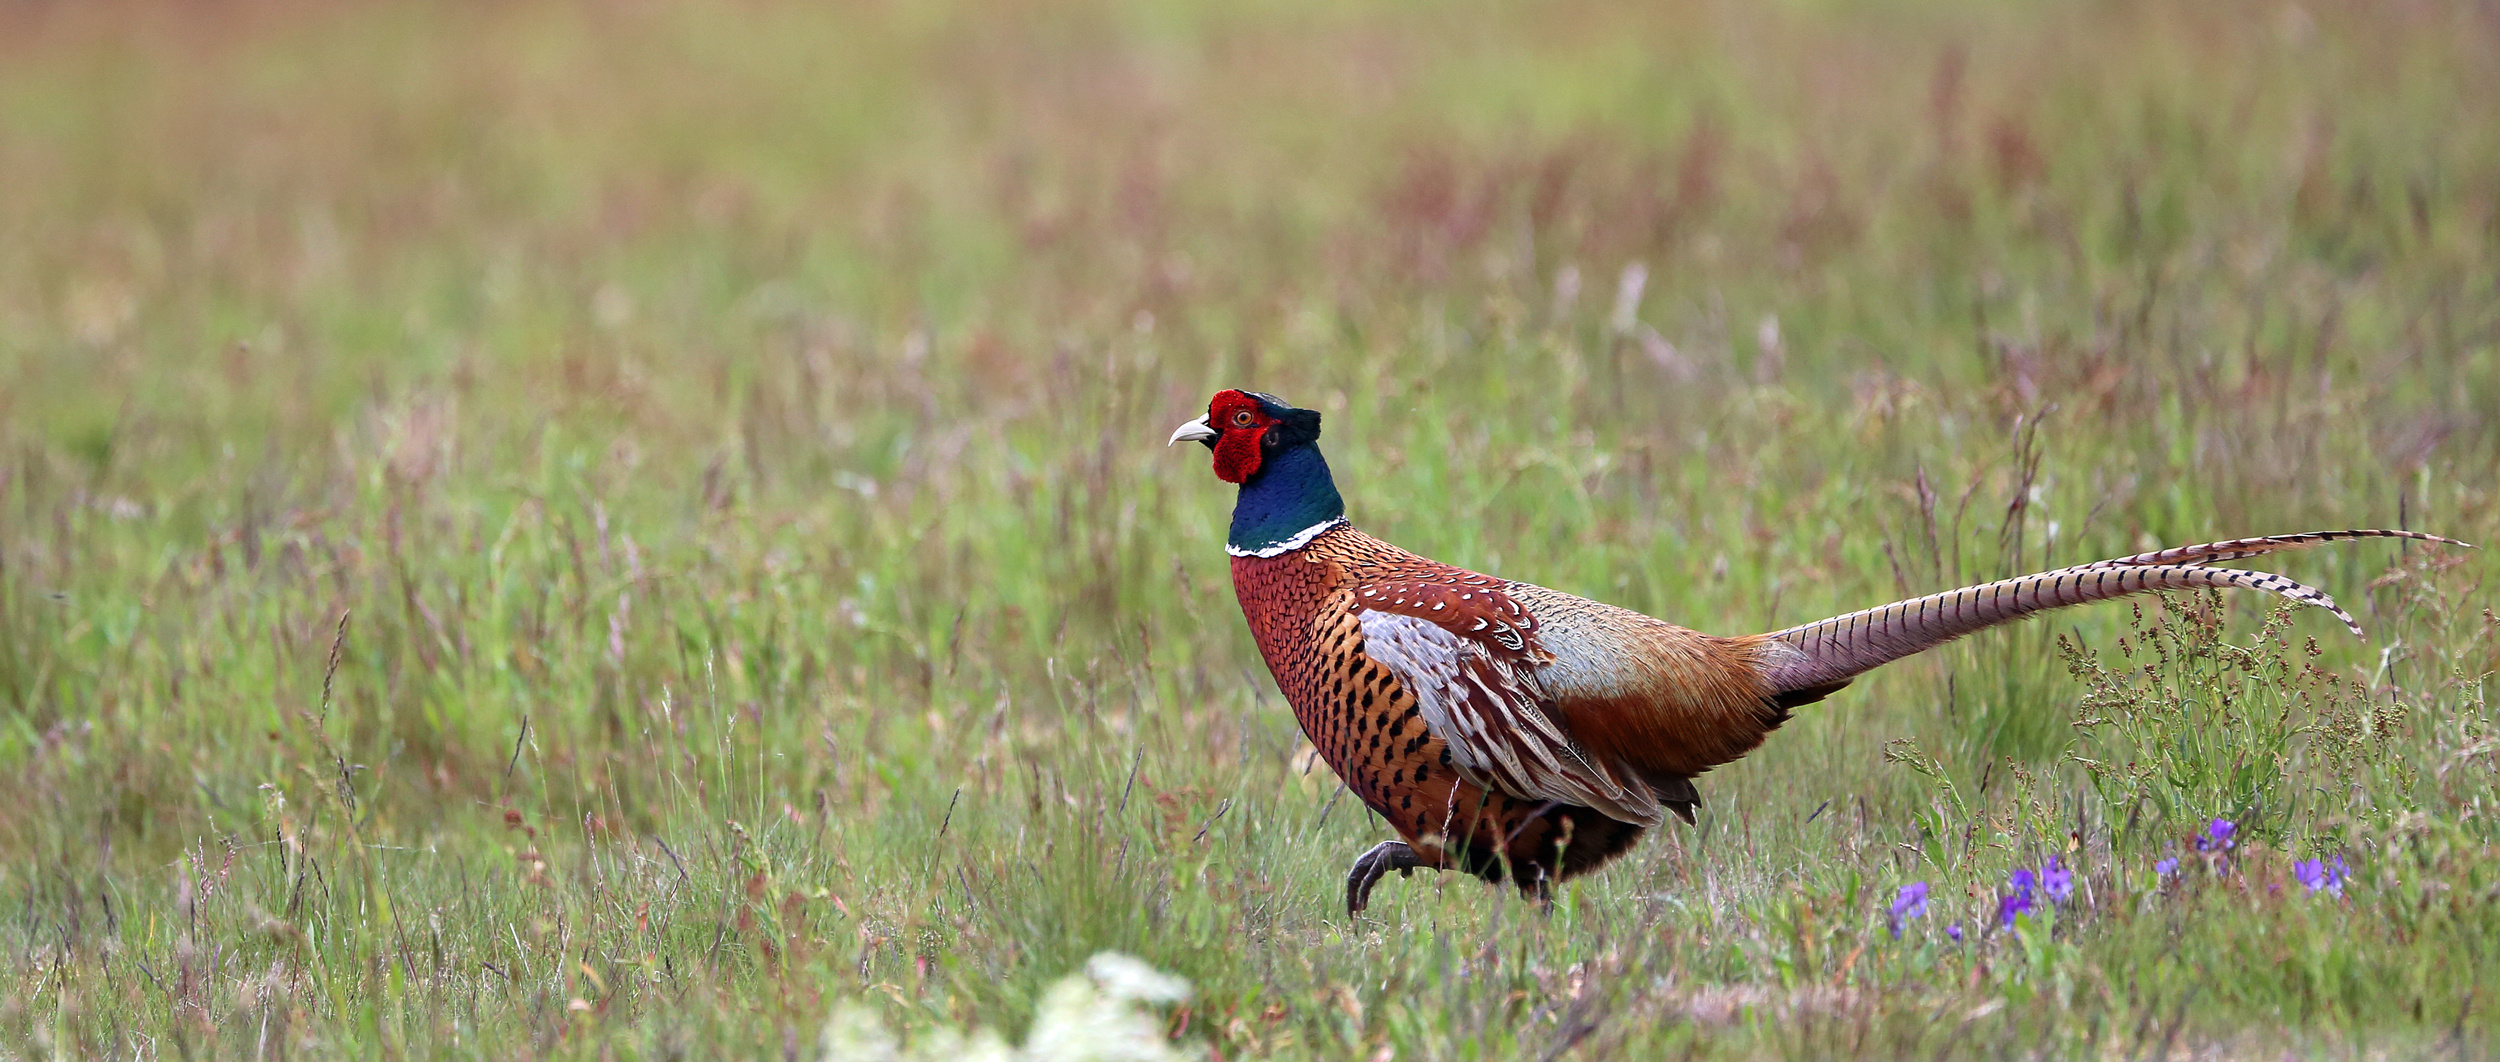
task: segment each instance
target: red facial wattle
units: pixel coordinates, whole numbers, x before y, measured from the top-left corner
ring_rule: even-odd
[[[1207,424],[1221,434],[1214,444],[1213,466],[1218,478],[1230,483],[1241,484],[1258,472],[1263,462],[1265,433],[1279,421],[1267,415],[1253,396],[1237,390],[1220,392],[1211,400]]]
[[[1258,425],[1248,428],[1230,428],[1224,431],[1214,447],[1213,465],[1216,475],[1223,481],[1235,484],[1243,483],[1258,471],[1262,462],[1262,444],[1267,425]]]

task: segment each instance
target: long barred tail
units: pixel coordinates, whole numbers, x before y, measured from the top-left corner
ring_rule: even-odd
[[[2330,611],[2358,636],[2362,627],[2324,592],[2277,574],[2204,565],[2350,539],[2391,538],[2469,545],[2435,535],[2397,530],[2351,530],[2242,539],[2172,548],[1993,582],[1863,610],[1759,636],[1765,649],[1759,656],[1767,683],[1785,706],[1812,702],[1845,685],[1856,675],[1959,637],[2040,611],[2152,591],[2205,588],[2243,588],[2269,592]]]

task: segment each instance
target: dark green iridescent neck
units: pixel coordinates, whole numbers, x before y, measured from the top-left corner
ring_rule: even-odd
[[[1238,556],[1271,556],[1303,546],[1321,530],[1344,519],[1344,505],[1325,461],[1315,444],[1290,447],[1267,457],[1258,473],[1241,485],[1227,543],[1228,552]]]

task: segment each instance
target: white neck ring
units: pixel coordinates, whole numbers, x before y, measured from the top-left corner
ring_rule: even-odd
[[[1228,554],[1237,557],[1271,558],[1303,548],[1319,535],[1346,522],[1345,517],[1336,517],[1304,529],[1280,542],[1255,549],[1246,549],[1227,544],[1226,549]]]

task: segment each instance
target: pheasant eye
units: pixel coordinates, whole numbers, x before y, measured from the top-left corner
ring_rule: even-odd
[[[1249,410],[1245,409],[1236,411],[1231,418],[1234,426],[1246,428],[1252,426],[1254,422],[1253,414]]]

